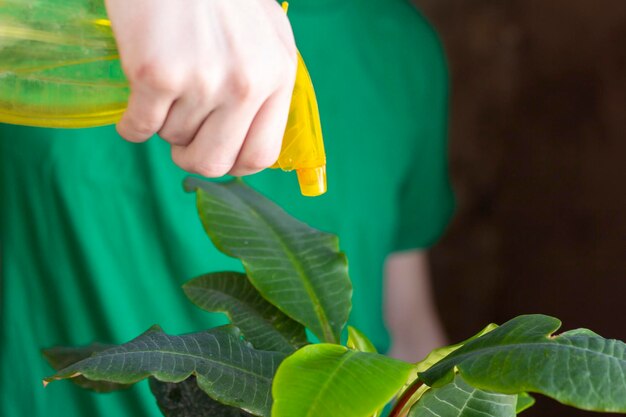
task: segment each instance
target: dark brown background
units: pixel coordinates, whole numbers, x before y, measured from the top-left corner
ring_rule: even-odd
[[[449,55],[453,87],[450,150],[452,175],[458,201],[457,215],[448,232],[432,254],[436,293],[447,330],[453,342],[467,337],[490,321],[501,323],[518,314],[540,312],[562,318],[565,328],[590,327],[604,336],[626,340],[626,88],[626,0],[419,0],[415,1],[440,31]],[[525,413],[528,417],[598,415],[574,411],[544,399],[533,409]]]

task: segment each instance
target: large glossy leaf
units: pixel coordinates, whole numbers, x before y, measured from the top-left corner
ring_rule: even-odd
[[[490,324],[475,335],[466,340],[453,345],[446,346],[436,349],[431,352],[422,360],[416,363],[413,371],[399,399],[400,406],[394,407],[394,414],[401,416],[406,416],[411,408],[430,388],[417,380],[419,372],[425,371],[467,343],[497,328],[496,324]]]
[[[347,262],[343,253],[339,251],[336,236],[318,231],[295,219],[279,207],[247,186],[240,180],[224,183],[215,183],[189,177],[185,183],[187,190],[196,190],[198,211],[206,232],[218,249],[228,255],[241,259],[250,280],[263,296],[287,315],[307,327],[322,341],[338,343],[341,331],[347,320],[350,310],[352,289],[347,270]]]
[[[479,390],[466,383],[461,377],[457,376],[452,382],[440,387],[428,390],[412,408],[408,415],[410,417],[515,417],[516,411],[517,395],[498,394]]]
[[[348,337],[346,345],[348,348],[362,352],[377,353],[377,350],[370,340],[359,330],[352,326],[348,326]],[[371,417],[378,417],[382,415],[384,411],[384,406],[378,409],[373,413]]]
[[[561,325],[558,319],[541,315],[528,315],[515,318],[489,333],[468,343],[445,358],[428,370],[419,375],[429,385],[445,383],[451,379],[456,368],[466,381],[477,388],[511,394],[525,392],[535,392],[549,396],[565,404],[588,410],[619,412],[626,412],[626,344],[616,340],[607,340],[585,329],[567,332],[557,336],[552,335]]]
[[[183,288],[189,299],[199,307],[211,312],[222,312],[226,314],[234,325],[240,329],[247,340],[260,350],[275,351],[290,353],[307,343],[304,327],[287,316],[262,297],[244,274],[232,272],[223,272],[204,275],[186,283]]]
[[[44,356],[53,368],[58,371],[73,364],[91,356],[95,353],[103,351],[114,347],[114,345],[110,345],[98,343],[94,343],[90,345],[81,347],[54,347],[42,350]],[[130,384],[119,384],[106,381],[93,381],[80,376],[72,379],[72,382],[86,389],[92,390],[96,392],[103,393],[130,388]]]
[[[276,375],[273,389],[274,403],[272,410],[272,417],[369,417],[390,400],[404,384],[413,366],[378,354],[355,351],[342,346],[330,344],[307,345],[289,357],[281,364]]]
[[[439,362],[452,353],[470,342],[496,329],[498,326],[494,324],[489,324],[477,334],[461,342],[451,345],[438,348],[429,353],[424,359],[416,363],[417,372],[423,372],[430,368],[434,365]]]
[[[238,329],[232,326],[225,326],[204,332],[177,336],[166,335],[155,325],[142,335],[125,344],[99,352],[90,357],[67,367],[45,380],[46,383],[56,380],[83,376],[91,380],[109,381],[115,383],[131,384],[151,376],[163,382],[180,382],[195,374],[199,386],[214,399],[226,404],[239,407],[253,414],[261,416],[269,416],[271,405],[271,390],[272,378],[279,363],[284,357],[282,353],[259,351],[254,349],[241,339]]]
[[[198,417],[202,416],[211,417],[251,417],[252,415],[236,407],[228,406],[214,400],[205,393],[198,385],[195,377],[191,377],[181,382],[176,383],[159,381],[154,378],[150,378],[150,388],[157,401],[161,413],[166,417]]]

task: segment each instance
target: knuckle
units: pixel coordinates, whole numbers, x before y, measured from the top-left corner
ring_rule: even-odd
[[[208,78],[199,74],[198,76],[194,77],[194,89],[198,95],[198,105],[203,107],[209,105],[213,99],[214,89],[214,83]]]
[[[134,132],[139,135],[144,136],[150,136],[157,132],[160,127],[160,121],[154,118],[144,118],[133,121],[131,127]]]
[[[273,165],[277,161],[279,154],[279,150],[267,150],[259,151],[237,162],[237,167],[238,169],[247,171],[256,172],[263,170]]]
[[[254,78],[249,74],[241,71],[233,75],[230,80],[230,92],[233,97],[237,99],[246,99],[252,97],[255,91],[256,87]]]
[[[132,142],[141,142],[146,140],[148,138],[144,135],[142,135],[133,131],[132,129],[125,125],[116,125],[116,129],[119,135],[126,140]]]
[[[173,145],[179,145],[177,146],[187,145],[190,141],[187,135],[182,132],[168,131],[162,130],[157,134],[164,140],[169,143]]]
[[[169,93],[175,93],[179,91],[181,87],[181,78],[176,70],[169,69],[169,66],[156,63],[146,63],[131,69],[128,77],[132,84],[137,85],[143,85],[154,91]]]
[[[256,155],[255,159],[253,161],[253,167],[261,169],[267,168],[274,164],[278,159],[280,150],[276,148],[275,152],[273,149],[271,152],[264,152],[260,154]]]
[[[171,153],[171,157],[173,162],[182,169],[187,172],[191,171],[189,164],[188,166],[188,161],[184,154],[184,148],[180,148],[173,146],[172,145]]]
[[[232,164],[219,163],[213,162],[197,162],[192,164],[190,171],[198,174],[204,177],[211,178],[216,178],[221,177],[225,175],[231,170]]]

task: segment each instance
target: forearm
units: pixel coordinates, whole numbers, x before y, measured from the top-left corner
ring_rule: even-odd
[[[391,254],[388,258],[385,265],[384,288],[384,308],[385,320],[392,339],[392,347],[389,355],[405,360],[416,361],[422,358],[433,349],[446,344],[446,339],[440,319],[435,306],[427,257],[424,251],[411,251]]]

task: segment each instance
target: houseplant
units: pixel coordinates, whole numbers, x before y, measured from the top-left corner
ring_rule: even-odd
[[[226,313],[232,324],[191,334],[171,337],[155,326],[133,340],[120,346],[96,345],[80,348],[51,348],[44,353],[59,371],[44,382],[68,378],[85,387],[99,391],[113,391],[147,378],[165,416],[241,416],[286,417],[315,416],[368,417],[381,415],[384,405],[393,400],[390,416],[512,416],[533,405],[529,392],[547,395],[567,405],[589,410],[626,413],[626,343],[606,339],[584,328],[553,335],[561,325],[557,319],[541,315],[520,316],[500,326],[490,325],[470,340],[437,350],[415,365],[379,355],[363,333],[348,326],[346,344],[341,344],[350,309],[352,292],[345,255],[339,250],[337,237],[314,229],[293,218],[239,180],[220,184],[191,178],[184,183],[188,191],[196,191],[198,211],[206,232],[219,250],[242,261],[246,273],[222,272],[203,275],[185,284],[184,290],[191,302],[208,311]],[[322,342],[309,344],[305,328]]]

